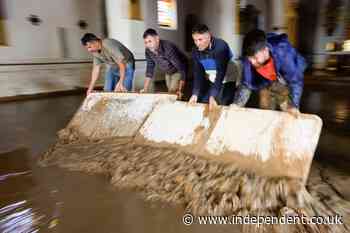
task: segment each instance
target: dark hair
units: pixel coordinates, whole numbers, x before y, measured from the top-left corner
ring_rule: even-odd
[[[203,24],[199,24],[195,25],[192,29],[192,34],[197,34],[195,33],[202,34],[209,32],[209,29],[207,25]]]
[[[89,42],[99,41],[100,40],[95,34],[91,33],[87,33],[81,38],[81,42],[83,46],[87,46],[85,45]]]
[[[143,35],[143,39],[144,39],[149,36],[158,36],[158,34],[156,30],[152,28],[148,28],[144,33]]]
[[[254,29],[254,30],[248,32],[244,38],[242,48],[242,56],[253,56],[259,51],[267,46],[267,44],[266,35],[264,31],[258,29]]]

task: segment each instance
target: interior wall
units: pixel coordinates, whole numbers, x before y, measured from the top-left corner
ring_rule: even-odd
[[[119,40],[128,46],[134,53],[137,58],[144,58],[144,48],[142,36],[144,30],[150,27],[155,28],[163,39],[166,39],[174,42],[183,50],[185,50],[185,43],[186,33],[185,29],[186,23],[185,21],[188,14],[193,14],[197,16],[200,22],[207,24],[210,28],[214,36],[224,39],[230,46],[236,58],[240,55],[242,37],[236,31],[236,0],[216,0],[215,3],[211,0],[190,0],[192,1],[181,0],[177,0],[178,26],[177,30],[170,30],[159,28],[157,24],[157,0],[141,0],[143,21],[135,20],[129,20],[126,12],[128,8],[128,0],[123,0],[117,1],[111,0],[107,0],[107,13],[109,36]],[[265,11],[264,5],[256,1],[258,9],[260,7],[262,11]]]
[[[313,54],[312,57],[313,64],[315,68],[324,68],[328,55],[325,54],[326,50],[325,50],[327,42],[342,42],[345,38],[345,23],[343,19],[339,21],[335,30],[332,35],[327,35],[325,26],[326,20],[325,10],[320,10],[322,9],[326,9],[327,1],[322,0],[318,2],[320,4],[319,9],[320,9],[316,16],[318,18],[314,22],[314,30],[311,30],[314,32],[312,40],[307,41],[307,38],[305,38],[305,44],[310,46]],[[345,14],[345,9],[348,9],[349,5],[349,1],[344,1],[344,9],[339,15],[340,18],[344,18]]]
[[[236,1],[228,0],[216,0],[214,5],[212,0],[202,0],[198,6],[200,6],[199,12],[201,12],[200,17],[201,22],[207,24],[214,36],[218,37],[226,41],[229,45],[236,58],[240,55],[241,45],[242,39],[241,35],[237,34],[236,29],[236,12]]]
[[[92,31],[99,35],[102,34],[101,15],[100,7],[103,0],[90,0],[88,5],[85,0],[62,0],[58,1],[52,0],[4,0],[5,12],[6,12],[5,27],[8,46],[4,46],[0,47],[0,62],[19,61],[17,62],[26,61],[32,62],[38,60],[45,61],[61,59],[61,60],[72,59],[88,59],[89,57],[87,53],[80,44],[81,35],[88,31]],[[37,15],[41,20],[40,25],[33,25],[27,20],[30,15]],[[85,30],[78,27],[78,20],[85,20],[89,26]]]
[[[157,0],[140,0],[142,16],[143,20],[132,20],[128,18],[128,14],[129,0],[122,0],[118,1],[112,0],[106,0],[106,6],[108,27],[109,37],[117,39],[126,45],[135,55],[136,59],[144,59],[144,45],[142,36],[144,31],[148,28],[152,28],[156,29],[162,39],[169,40],[175,43],[180,49],[184,50],[185,32],[185,18],[188,7],[184,7],[191,1],[181,0],[177,0],[178,25],[177,30],[164,29],[158,27],[157,16]]]
[[[270,9],[270,5],[272,5],[271,0],[246,0],[242,2],[244,2],[244,6],[251,4],[255,6],[259,12],[260,14],[259,13],[258,27],[263,30],[270,31],[272,30],[272,26],[270,25],[273,25],[272,21],[274,17],[270,12],[272,12],[268,10]],[[282,0],[274,0],[277,1],[282,2]]]

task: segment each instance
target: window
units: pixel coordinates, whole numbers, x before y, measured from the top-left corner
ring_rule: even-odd
[[[143,20],[141,12],[141,5],[140,0],[129,0],[129,19],[136,20]]]
[[[6,18],[6,13],[4,0],[0,0],[0,44],[1,46],[5,46],[7,45],[6,28],[5,22]]]
[[[157,1],[158,5],[157,7],[158,15],[158,25],[162,28],[170,29],[175,30],[177,29],[177,7],[176,0],[159,0]]]

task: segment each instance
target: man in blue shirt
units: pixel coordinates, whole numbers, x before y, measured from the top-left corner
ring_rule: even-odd
[[[233,100],[234,88],[234,82],[227,82],[225,77],[228,64],[232,60],[233,55],[227,43],[223,40],[212,36],[209,29],[206,25],[201,24],[196,26],[192,29],[192,35],[196,48],[192,51],[193,65],[193,71],[194,79],[192,95],[189,101],[190,105],[198,102],[207,103],[209,102],[209,110],[211,110],[219,104],[230,104],[230,99]],[[222,95],[222,93],[233,96],[231,98]],[[230,91],[226,91],[223,89],[231,89]]]
[[[286,34],[278,34],[270,33],[266,35],[264,31],[258,30],[248,32],[244,39],[242,52],[243,58],[242,82],[236,93],[234,100],[234,105],[243,106],[246,104],[252,91],[259,91],[260,99],[260,107],[264,109],[274,109],[278,107],[283,111],[289,112],[294,116],[300,116],[299,107],[303,89],[304,73],[306,66],[305,60],[288,41]]]

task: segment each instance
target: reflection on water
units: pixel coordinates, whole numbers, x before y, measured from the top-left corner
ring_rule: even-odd
[[[349,94],[345,91],[337,92],[335,89],[334,92],[316,91],[307,91],[303,94],[302,105],[302,112],[308,113],[315,114],[319,115],[322,119],[324,123],[324,129],[331,130],[336,130],[336,133],[342,135],[349,135],[350,131],[350,107]]]
[[[21,230],[24,224],[28,232],[37,230],[41,232],[78,233],[76,232],[94,233],[167,232],[185,232],[189,229],[193,232],[212,232],[211,228],[198,226],[191,228],[184,226],[181,221],[183,211],[182,207],[170,207],[164,204],[145,202],[136,192],[125,190],[115,190],[104,176],[91,176],[83,173],[71,172],[53,167],[47,168],[39,168],[35,166],[37,155],[47,150],[48,146],[56,140],[56,132],[64,127],[72,117],[84,97],[85,96],[66,96],[8,103],[1,104],[0,113],[0,127],[1,131],[0,148],[0,208],[1,232],[7,231],[18,232],[27,232]],[[18,147],[30,148],[14,151]],[[13,151],[9,153],[2,153],[5,151]],[[4,225],[5,221],[12,223]],[[232,232],[232,227],[227,228]]]
[[[0,176],[0,181],[4,181],[4,180],[9,178],[18,176],[23,175],[29,174],[31,172],[26,171],[28,172],[20,172],[10,173],[3,175]]]
[[[40,221],[45,216],[36,216],[36,214],[31,207],[26,209],[27,201],[21,201],[4,207],[0,209],[0,218],[1,216],[0,225],[0,231],[5,233],[18,232],[38,232],[38,229],[35,229]]]
[[[348,119],[349,121],[350,115],[350,105],[345,101],[339,101],[335,103],[335,122],[340,124],[344,124]]]
[[[28,150],[24,149],[21,149],[0,155],[0,186],[1,190],[0,211],[0,232],[8,233],[17,232],[37,232],[41,226],[45,224],[45,214],[41,213],[39,209],[33,203],[33,198],[28,195],[35,186],[35,184],[31,167]]]
[[[116,190],[109,183],[106,177],[86,174],[77,172],[71,172],[61,169],[52,167],[48,168],[39,168],[33,165],[34,161],[27,159],[32,157],[27,150],[18,150],[4,154],[0,154],[0,232],[60,232],[64,233],[71,232],[97,233],[130,232],[162,232],[166,229],[170,228],[169,232],[185,232],[187,228],[181,222],[183,211],[182,207],[172,206],[171,208],[163,203],[147,203],[138,193],[131,190]],[[202,227],[198,227],[198,231],[205,232]]]

